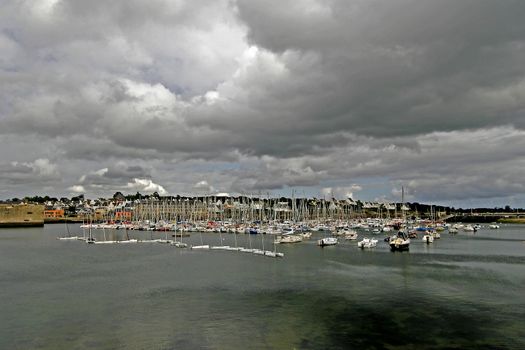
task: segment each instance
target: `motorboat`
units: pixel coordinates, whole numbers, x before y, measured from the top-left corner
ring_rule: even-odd
[[[348,230],[344,235],[344,239],[347,240],[356,240],[358,237],[358,235],[356,231],[352,230]]]
[[[410,239],[407,234],[403,231],[398,231],[397,235],[391,237],[389,241],[389,244],[392,251],[399,251],[408,250],[409,248],[410,243]]]
[[[362,240],[357,243],[358,247],[362,249],[367,248],[372,248],[377,246],[378,240],[376,239],[363,238]]]
[[[432,233],[427,233],[422,237],[422,241],[428,244],[433,243],[434,239],[434,237]]]
[[[475,226],[474,228],[472,225],[467,225],[463,227],[463,230],[466,232],[476,232]]]
[[[335,245],[338,244],[338,239],[335,237],[326,237],[317,241],[317,244],[322,247],[331,245]]]
[[[302,235],[280,235],[282,236],[278,236],[274,241],[275,244],[294,243],[297,243],[302,241],[303,239]]]
[[[299,234],[301,236],[302,236],[303,239],[307,239],[311,238],[312,234],[312,232],[304,232]]]

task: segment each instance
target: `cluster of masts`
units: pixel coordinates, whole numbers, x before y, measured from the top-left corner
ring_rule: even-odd
[[[341,200],[332,200],[301,198],[266,198],[241,197],[237,198],[227,197],[211,197],[175,199],[149,200],[138,203],[134,203],[133,207],[118,209],[110,214],[115,218],[122,217],[123,212],[134,221],[139,222],[150,221],[154,222],[163,221],[174,222],[187,221],[191,222],[202,221],[229,221],[239,223],[278,221],[290,221],[297,222],[310,221],[347,220],[368,217],[373,212],[380,218],[401,218],[401,213],[408,209],[405,204],[385,203],[380,205],[366,202],[359,204],[351,199]]]

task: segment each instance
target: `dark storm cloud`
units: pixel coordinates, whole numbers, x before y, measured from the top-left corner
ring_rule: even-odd
[[[0,163],[0,183],[13,184],[41,184],[56,183],[60,181],[60,175],[55,164],[52,163],[47,159],[38,158],[32,162],[19,162],[15,161],[8,163]]]
[[[522,92],[525,69],[521,63],[525,58],[523,43],[525,27],[521,19],[525,14],[525,3],[518,1],[511,1],[504,4],[488,1],[376,1],[276,2],[275,6],[249,1],[239,1],[240,17],[245,20],[253,43],[284,55],[291,50],[297,50],[302,55],[318,55],[318,59],[307,70],[291,61],[287,66],[295,78],[284,82],[285,88],[276,90],[276,95],[285,91],[283,100],[288,101],[296,97],[306,109],[300,119],[313,130],[326,129],[326,125],[376,136],[425,133],[433,131],[483,127],[518,121],[522,116],[523,102],[505,103],[508,91],[517,85]],[[486,101],[486,95],[492,95],[493,101]],[[267,98],[275,102],[275,96],[271,95]]]

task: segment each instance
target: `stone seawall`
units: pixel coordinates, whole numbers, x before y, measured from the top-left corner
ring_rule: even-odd
[[[44,226],[44,205],[28,204],[0,204],[0,227],[19,227]]]

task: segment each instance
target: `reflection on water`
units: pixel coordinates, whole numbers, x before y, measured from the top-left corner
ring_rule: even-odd
[[[454,236],[445,235],[430,246],[414,240],[409,253],[392,253],[381,239],[377,248],[370,251],[359,250],[354,242],[345,242],[334,247],[318,248],[313,241],[277,248],[286,255],[284,259],[273,259],[235,252],[186,250],[160,244],[112,245],[87,245],[81,242],[56,241],[55,237],[64,231],[61,225],[48,225],[43,229],[0,230],[0,348],[86,349],[227,349],[236,348],[267,349],[349,349],[406,349],[525,348],[525,322],[522,316],[525,304],[525,250],[523,226],[513,226],[496,231],[481,231],[476,235],[461,234]],[[271,237],[262,235],[236,235],[238,245],[260,247],[264,238],[266,248],[272,249]],[[129,232],[133,238],[164,238],[164,233]],[[204,244],[220,244],[218,234],[203,234]],[[107,231],[107,239],[121,239],[126,235],[123,231]],[[235,245],[234,235],[224,234],[223,244]],[[200,244],[200,234],[193,234],[184,242]],[[103,239],[100,230],[96,238]]]

